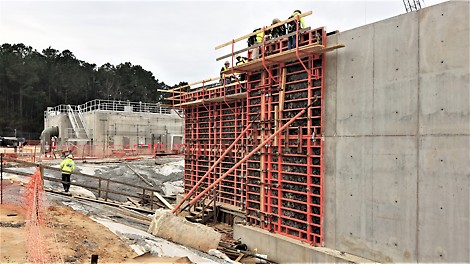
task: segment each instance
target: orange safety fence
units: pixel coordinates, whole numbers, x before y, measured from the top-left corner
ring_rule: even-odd
[[[26,146],[22,148],[15,149],[11,148],[0,148],[0,153],[3,153],[4,157],[26,161],[34,162],[46,159],[63,159],[67,154],[72,153],[76,159],[118,158],[130,158],[134,159],[140,156],[148,156],[171,155],[184,153],[184,144],[175,144],[171,145],[161,144],[127,144],[123,145],[105,144],[71,144],[67,145],[63,144],[58,146],[52,150],[52,152],[41,153],[41,146]]]
[[[24,193],[26,217],[26,244],[28,252],[28,260],[34,263],[50,263],[51,261],[47,251],[46,237],[44,232],[45,226],[45,220],[46,206],[45,195],[41,175],[38,167],[32,176],[29,183],[26,187]]]

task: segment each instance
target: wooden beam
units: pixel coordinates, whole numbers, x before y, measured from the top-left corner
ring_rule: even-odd
[[[280,87],[281,91],[279,97],[279,118],[284,110],[285,91],[286,87],[285,88],[286,80],[286,68],[284,68],[282,69],[281,78],[281,83]]]
[[[208,103],[212,103],[221,102],[225,100],[229,101],[246,98],[247,97],[247,93],[245,91],[244,93],[240,93],[228,95],[224,97],[225,96],[218,97],[202,100],[198,100],[182,103],[174,106],[177,107],[187,106],[201,104],[204,102]]]
[[[265,31],[268,30],[272,29],[283,24],[285,24],[298,18],[304,17],[312,14],[312,11],[308,11],[308,12],[298,15],[292,18],[288,19],[285,20],[270,26],[263,28],[262,29],[257,31],[243,36],[231,41],[225,43],[215,47],[215,50],[217,50],[223,47],[230,45],[239,41],[245,39],[249,37]]]
[[[148,185],[153,187],[153,184],[146,179],[141,175],[134,170],[130,165],[126,165],[128,168],[144,182]]]
[[[218,80],[221,78],[219,77],[214,77],[207,79],[198,81],[196,82],[181,86],[174,88],[174,90],[180,90],[187,87],[198,84],[202,83],[207,82]]]
[[[160,92],[171,93],[177,93],[181,94],[182,93],[184,94],[185,92],[178,91],[174,90],[168,90],[158,89],[156,90]]]
[[[175,208],[165,199],[157,192],[153,192],[154,195],[162,202],[164,202],[162,203],[171,210],[172,210]]]

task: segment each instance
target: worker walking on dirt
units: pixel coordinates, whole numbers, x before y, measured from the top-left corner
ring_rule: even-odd
[[[297,20],[294,20],[287,23],[287,29],[288,33],[292,33],[297,31],[297,26],[300,31],[301,28],[305,28],[305,22],[303,17],[301,17]],[[288,49],[290,49],[295,48],[298,40],[296,35],[294,35],[288,37]],[[289,19],[294,17],[297,16],[301,15],[301,11],[299,10],[295,10],[291,16],[290,15]],[[297,25],[296,22],[296,21],[298,21]]]
[[[70,177],[72,172],[74,171],[75,167],[74,161],[72,159],[72,154],[70,154],[60,163],[60,167],[62,171],[62,175],[63,187],[65,192],[68,192],[70,187]]]

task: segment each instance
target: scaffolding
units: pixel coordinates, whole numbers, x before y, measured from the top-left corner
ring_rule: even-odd
[[[345,45],[326,46],[327,34],[324,28],[303,30],[298,28],[293,36],[298,38],[298,46],[288,51],[286,36],[258,44],[262,57],[227,69],[226,74],[246,74],[246,81],[237,80],[229,85],[209,86],[205,84],[218,78],[212,78],[168,91],[171,95],[168,99],[173,107],[183,109],[185,118],[185,172],[184,183],[186,195],[173,211],[178,212],[196,204],[204,196],[221,203],[234,206],[245,212],[247,223],[270,231],[316,245],[323,245],[322,221],[323,209],[323,149],[322,134],[324,110],[325,70],[325,52],[341,48]],[[234,43],[259,32],[255,32],[216,47],[232,46],[231,58],[247,49],[234,51]],[[265,32],[283,23],[301,18],[297,16],[261,30]],[[186,89],[195,85],[200,85],[195,89]],[[185,201],[189,201],[184,208],[180,208]],[[311,15],[309,11],[302,16]]]

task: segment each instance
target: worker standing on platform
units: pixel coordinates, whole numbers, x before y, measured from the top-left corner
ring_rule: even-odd
[[[247,58],[243,57],[239,55],[235,58],[237,59],[236,66],[242,65],[242,64],[246,63]],[[246,73],[242,73],[240,76],[240,81],[244,81],[246,77]]]
[[[254,41],[253,45],[256,45],[262,43],[264,38],[264,31],[262,31],[254,35]],[[253,49],[252,48],[251,58],[252,60],[257,59],[259,58],[260,54],[260,48],[262,47],[257,47]],[[261,28],[260,28],[253,31],[254,32],[261,30]]]
[[[74,170],[75,166],[74,162],[72,159],[72,154],[70,154],[60,163],[60,167],[62,171],[62,175],[63,187],[65,192],[68,192],[70,187],[70,178],[71,174]]]
[[[298,25],[299,29],[304,28],[305,28],[305,22],[302,16],[297,20],[298,22],[296,26],[296,20],[290,21],[287,25],[287,29],[288,33],[291,33],[296,32],[297,28]],[[294,35],[288,37],[288,49],[290,49],[295,48],[298,40],[296,35]],[[290,15],[289,19],[301,14],[301,11],[299,10],[295,10],[291,16]]]
[[[231,83],[231,80],[228,73],[223,73],[226,71],[230,68],[230,64],[229,61],[225,61],[224,66],[223,65],[220,71],[220,83],[222,86],[225,82],[225,85],[227,85]]]
[[[284,24],[282,24],[272,29],[270,33],[272,39],[274,39],[284,35],[286,35],[286,28]],[[273,19],[271,26],[281,22],[280,19],[277,18]]]

